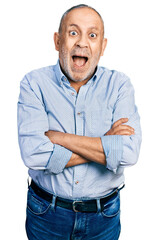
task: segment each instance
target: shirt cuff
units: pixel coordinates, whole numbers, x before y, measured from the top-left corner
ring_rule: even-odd
[[[123,152],[123,139],[121,135],[108,135],[106,136],[102,136],[101,139],[103,148],[106,158],[107,168],[115,173],[121,161]]]
[[[46,167],[48,169],[46,170],[55,174],[58,174],[62,172],[70,159],[72,155],[72,152],[69,150],[59,145],[55,144],[54,145],[54,149],[52,154]]]

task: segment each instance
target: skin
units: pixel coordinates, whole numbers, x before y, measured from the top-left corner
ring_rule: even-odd
[[[59,50],[59,57],[61,68],[63,72],[69,80],[71,84],[76,90],[78,92],[80,87],[85,84],[86,84],[88,80],[92,77],[95,71],[97,65],[101,56],[103,56],[105,48],[107,43],[107,39],[103,37],[104,27],[102,22],[98,14],[91,9],[87,8],[82,8],[80,9],[75,9],[68,13],[64,19],[62,27],[62,31],[60,34],[55,32],[54,37],[55,47],[58,52]],[[71,57],[75,55],[88,57],[88,60],[84,66],[77,66]]]
[[[55,47],[59,54],[60,65],[63,72],[67,77],[72,87],[78,92],[81,86],[85,84],[90,80],[94,73],[100,58],[104,53],[105,47],[106,49],[107,39],[103,37],[104,33],[104,28],[103,23],[97,13],[91,9],[87,8],[83,8],[79,9],[75,9],[68,13],[64,19],[61,33],[55,33],[54,36]],[[65,167],[70,167],[90,162],[91,161],[104,165],[106,165],[106,157],[104,153],[100,137],[93,138],[91,137],[79,136],[67,133],[58,132],[50,130],[44,134],[49,138],[52,143],[60,145],[72,151],[73,153],[71,158]],[[134,128],[124,124],[129,120],[126,118],[122,118],[117,121],[113,124],[111,128],[105,135],[130,135],[134,134]],[[87,61],[79,59],[75,62],[72,56],[88,57]]]
[[[48,131],[45,136],[48,136],[52,143],[61,145],[62,146],[68,149],[77,154],[78,155],[73,155],[72,157],[66,166],[67,167],[68,167],[84,163],[91,161],[104,165],[106,165],[106,157],[104,153],[101,141],[102,140],[98,137],[93,137],[80,136],[72,134],[65,133],[53,131]],[[134,134],[134,129],[131,127],[127,125],[123,125],[124,122],[125,124],[128,120],[128,118],[122,118],[115,122],[112,127],[105,135],[125,135],[129,136]],[[80,158],[76,157],[78,156],[82,157],[80,163]],[[75,161],[78,160],[77,162]]]

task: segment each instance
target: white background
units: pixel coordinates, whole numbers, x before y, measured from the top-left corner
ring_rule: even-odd
[[[130,77],[135,89],[136,102],[141,118],[143,137],[142,147],[138,164],[131,168],[125,170],[126,181],[126,187],[121,193],[121,219],[122,227],[121,240],[141,240],[150,239],[155,240],[159,239],[159,224],[158,220],[159,208],[158,154],[159,145],[158,142],[158,99],[159,95],[158,90],[159,73],[158,75],[159,51],[159,37],[158,28],[159,18],[157,0],[132,0],[97,0],[82,1],[92,6],[98,10],[103,17],[105,24],[105,35],[108,39],[108,44],[105,53],[100,62],[101,65],[124,72]],[[16,124],[17,120],[17,103],[19,92],[19,85],[20,81],[26,73],[36,68],[54,64],[56,63],[58,55],[54,48],[53,39],[53,33],[57,31],[60,18],[64,11],[74,5],[82,3],[76,0],[60,0],[56,1],[50,0],[7,0],[0,3],[0,75],[0,107],[1,113],[0,122],[0,144],[1,148],[0,167],[0,214],[1,224],[0,239],[7,240],[15,239],[22,240],[26,240],[25,229],[25,215],[27,184],[27,169],[24,165],[21,159],[18,145]]]

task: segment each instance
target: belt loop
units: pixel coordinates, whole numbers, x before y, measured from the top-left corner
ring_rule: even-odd
[[[97,204],[97,213],[101,212],[101,208],[100,199],[98,199],[96,200]]]
[[[118,187],[118,192],[124,188],[125,186],[125,184],[122,184],[122,185]]]
[[[55,212],[55,209],[56,197],[54,194],[52,198],[52,202],[51,206],[54,212]]]

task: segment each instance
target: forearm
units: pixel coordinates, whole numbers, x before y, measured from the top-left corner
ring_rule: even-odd
[[[118,137],[110,138],[106,137],[107,143],[109,147],[106,146],[103,151],[103,143],[99,137],[92,137],[80,136],[72,134],[65,133],[53,131],[49,130],[51,131],[49,131],[45,133],[49,138],[52,143],[60,145],[79,155],[85,159],[87,159],[103,165],[107,165],[106,159],[108,152],[114,152],[113,156],[114,156],[118,155],[118,151],[122,151],[122,146],[117,146],[119,145],[123,145],[117,143],[121,141],[116,141]],[[131,127],[126,125],[122,125],[128,121],[128,119],[122,118],[114,123],[112,127],[106,134],[107,135],[130,135],[134,134],[134,129]],[[70,163],[73,164],[73,159],[71,159]]]
[[[91,161],[97,162],[97,163],[105,165],[106,163],[106,158],[103,149],[102,145],[101,140],[100,138],[96,138],[90,137],[80,136],[72,134],[49,131],[49,133],[47,133],[48,136],[52,142],[60,145],[81,156],[82,157]]]
[[[105,157],[105,156],[100,138],[87,137],[83,136],[79,136],[71,134],[66,134],[62,142],[62,146],[64,146],[68,149],[82,156],[83,157],[95,162],[105,165],[106,164]]]
[[[67,167],[65,168],[71,167],[82,164],[90,162],[90,161],[74,153],[73,153],[70,160],[69,161],[65,167]]]

